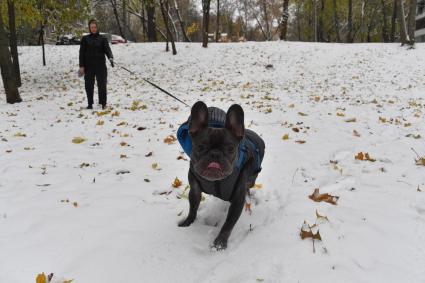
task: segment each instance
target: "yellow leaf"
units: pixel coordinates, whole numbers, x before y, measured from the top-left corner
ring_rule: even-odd
[[[285,134],[284,136],[283,134],[282,140],[288,140],[289,138],[289,134]]]
[[[254,187],[256,189],[262,189],[263,187],[263,185],[261,184],[255,184]]]
[[[87,140],[83,137],[77,137],[73,138],[72,142],[75,144],[79,144],[84,142]]]
[[[96,125],[98,125],[99,126],[104,125],[104,121],[100,120],[98,121],[97,121]]]
[[[42,274],[38,274],[36,278],[36,283],[47,283],[47,279],[45,274],[43,272]]]

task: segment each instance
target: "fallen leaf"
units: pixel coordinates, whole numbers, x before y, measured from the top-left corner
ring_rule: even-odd
[[[317,210],[316,208],[316,219],[317,217],[316,221],[317,223],[317,220],[322,221],[324,221],[329,222],[329,218],[328,220],[327,216],[320,215]]]
[[[418,184],[417,191],[418,192],[422,192],[422,190],[420,188]]]
[[[300,130],[297,128],[292,128],[293,131],[298,133]]]
[[[415,160],[416,161],[416,165],[423,166],[425,166],[425,157],[420,158]]]
[[[301,144],[303,144],[307,142],[303,140],[302,140],[298,140],[294,142]]]
[[[152,151],[148,153],[144,156],[146,157],[149,157],[153,155],[153,152]]]
[[[340,117],[344,117],[345,115],[345,114],[341,112],[337,112],[336,115]]]
[[[82,143],[86,141],[86,138],[82,137],[75,137],[72,139],[72,143],[77,144],[78,144]]]
[[[345,122],[349,123],[354,122],[356,122],[356,118],[348,118],[350,119],[346,119]]]
[[[173,182],[172,185],[174,188],[177,188],[181,186],[182,185],[182,181],[180,180],[176,177]]]
[[[128,144],[127,143],[123,141],[123,142],[120,143],[120,146],[127,146]]]
[[[123,121],[119,123],[118,122],[117,126],[122,126],[128,124],[124,121]]]
[[[171,144],[175,142],[177,140],[176,137],[172,136],[174,135],[170,135],[168,136],[164,139],[164,143]]]
[[[367,161],[374,162],[377,160],[372,158],[371,158],[369,154],[367,153],[359,152],[355,157],[356,160]]]
[[[309,198],[316,202],[320,202],[324,201],[331,204],[336,205],[339,198],[339,196],[333,196],[326,193],[324,194],[320,194],[319,189],[320,188],[316,188],[313,193],[314,194],[309,195]]]
[[[138,131],[142,131],[146,129],[146,127],[138,127],[137,129]]]
[[[263,185],[261,184],[256,184],[258,183],[254,184],[253,188],[256,189],[262,189],[263,187]]]
[[[120,157],[120,159],[123,159],[128,158],[127,155],[123,154],[121,154]]]
[[[13,136],[18,137],[26,137],[26,134],[24,133],[18,132]]]
[[[308,116],[308,115],[302,112],[298,112],[298,115],[303,116]]]
[[[379,121],[383,123],[386,123],[387,121],[388,120],[384,117],[379,117]]]
[[[183,155],[179,155],[177,158],[177,160],[183,160],[187,161],[187,157],[186,159]]]
[[[357,137],[360,137],[361,136],[360,133],[359,133],[355,130],[353,130],[353,135]]]
[[[47,278],[45,274],[43,272],[42,274],[38,274],[36,278],[36,283],[47,283]]]
[[[319,230],[315,234],[313,233],[311,228],[315,227],[314,226],[310,226],[305,220],[301,228],[300,235],[303,240],[307,238],[312,238],[314,241],[314,239],[322,241],[320,240],[322,240],[320,235]]]
[[[150,166],[155,170],[161,170],[161,167],[160,169],[158,163],[154,163]]]
[[[73,206],[76,207],[78,207],[78,203],[77,202],[73,202]]]
[[[283,134],[282,140],[288,140],[289,138],[289,134],[285,134],[284,136]]]

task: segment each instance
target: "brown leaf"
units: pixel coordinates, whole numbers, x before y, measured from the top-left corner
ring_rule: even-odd
[[[356,118],[348,118],[350,119],[347,119],[344,121],[348,123],[353,122],[351,123],[356,122]]]
[[[171,144],[175,142],[177,140],[176,137],[172,136],[174,135],[170,135],[168,136],[164,139],[164,143]]]
[[[282,140],[288,140],[289,138],[289,134],[284,134],[282,138]]]
[[[374,162],[377,160],[372,158],[371,158],[369,154],[367,153],[359,152],[355,157],[356,160],[367,161]]]
[[[301,144],[303,144],[307,142],[303,140],[302,140],[298,140],[294,142]]]
[[[361,136],[360,133],[359,133],[355,130],[353,130],[353,135],[357,137],[360,137]]]
[[[153,152],[152,151],[148,153],[144,156],[146,157],[149,157],[153,155]]]
[[[421,158],[414,160],[416,161],[416,165],[423,166],[425,166],[425,157],[421,157]]]
[[[179,155],[177,158],[177,160],[183,160],[187,161],[187,157],[186,159],[183,155]]]
[[[303,240],[307,238],[310,238],[322,241],[319,231],[319,229],[316,234],[313,233],[311,229],[312,228],[315,226],[309,226],[307,222],[305,220],[301,228],[300,235]]]
[[[339,198],[339,196],[333,196],[326,193],[324,194],[320,194],[319,189],[320,188],[316,188],[313,193],[314,194],[309,195],[309,198],[316,202],[320,202],[324,201],[331,204],[336,205]]]
[[[180,180],[176,177],[174,180],[174,182],[172,184],[173,187],[176,188],[180,187],[182,185],[182,181]]]

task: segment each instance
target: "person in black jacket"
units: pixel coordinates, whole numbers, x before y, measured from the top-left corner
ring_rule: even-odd
[[[98,88],[99,102],[102,106],[102,110],[106,108],[107,100],[107,70],[105,56],[106,55],[110,61],[112,67],[114,67],[113,59],[113,55],[107,39],[103,36],[99,34],[97,27],[97,21],[93,19],[89,21],[89,26],[90,34],[83,36],[80,47],[79,56],[80,75],[84,75],[85,83],[85,87],[88,103],[87,109],[93,109],[93,101],[94,83],[96,77]]]

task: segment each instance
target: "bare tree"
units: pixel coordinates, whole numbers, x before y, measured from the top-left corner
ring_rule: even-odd
[[[280,40],[285,40],[287,39],[288,21],[289,17],[288,8],[289,4],[289,0],[283,0],[283,9],[281,22],[280,27]]]
[[[216,42],[220,41],[219,40],[219,35],[220,19],[220,0],[217,0],[217,8],[216,25]]]
[[[211,0],[202,0],[203,21],[202,32],[202,41],[203,39],[202,47],[207,48],[208,46],[208,40],[209,22],[210,4]]]
[[[354,39],[353,38],[353,2],[352,0],[348,0],[348,30],[347,37],[346,41],[349,43],[353,43]],[[383,1],[385,0],[381,0]]]
[[[187,35],[186,30],[185,23],[184,23],[180,14],[179,8],[178,5],[177,0],[174,0],[175,8],[179,23],[180,23],[180,25],[184,39],[187,42],[191,42],[191,41]]]
[[[409,39],[408,37],[406,24],[404,6],[404,2],[403,0],[399,0],[398,5],[398,12],[400,28],[400,37],[402,45],[407,44],[409,43]]]
[[[398,0],[394,0],[393,3],[393,10],[391,22],[391,27],[390,38],[391,42],[395,42],[396,26],[397,15],[398,7],[397,9],[398,4]]]
[[[161,11],[165,25],[167,32],[167,52],[168,50],[168,41],[170,41],[172,46],[173,54],[174,55],[178,54],[177,53],[173,36],[171,32],[170,25],[171,18],[169,16],[169,0],[160,0],[160,5]]]
[[[409,44],[413,46],[415,42],[415,35],[414,35],[416,28],[416,19],[415,21],[416,14],[417,0],[410,0],[409,12],[408,19],[408,28]]]
[[[387,21],[387,10],[385,0],[381,0],[382,7],[383,21],[383,27],[382,34],[384,43],[385,42],[389,42],[389,37]]]
[[[334,25],[336,36],[336,40],[337,42],[341,42],[340,36],[338,15],[337,12],[337,5],[336,0],[333,0],[333,11]]]
[[[22,85],[20,71],[19,59],[18,55],[17,42],[16,27],[15,23],[16,19],[15,16],[15,12],[14,1],[12,0],[8,0],[7,3],[8,7],[9,25],[9,30],[10,38],[9,36],[10,44],[10,48],[12,56],[14,69],[15,78],[16,78],[17,87],[20,87]]]
[[[3,21],[1,7],[0,8],[0,66],[3,83],[5,90],[7,103],[11,103],[11,104],[22,101],[21,97],[20,97],[13,68],[13,64],[9,47],[9,41],[7,33],[6,34],[5,26]]]

